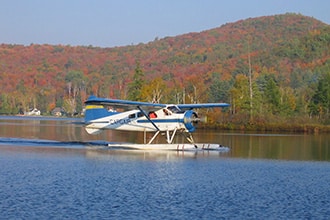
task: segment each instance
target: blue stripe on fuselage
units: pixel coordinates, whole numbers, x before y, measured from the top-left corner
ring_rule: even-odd
[[[185,121],[182,119],[151,119],[151,121],[153,121],[155,123],[182,123]],[[139,123],[150,123],[150,121],[146,119],[140,119],[136,121]]]

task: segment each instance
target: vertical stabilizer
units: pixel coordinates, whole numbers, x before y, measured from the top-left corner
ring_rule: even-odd
[[[109,111],[102,105],[87,105],[85,111],[85,127],[86,131],[90,134],[97,134],[101,132],[104,126],[104,118],[118,113],[114,111]]]
[[[106,117],[111,115],[111,112],[110,112],[101,105],[88,105],[86,106],[85,115],[85,123],[88,123],[92,121],[93,120],[102,119],[100,118]]]

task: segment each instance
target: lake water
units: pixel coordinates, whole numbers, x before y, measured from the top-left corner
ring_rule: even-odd
[[[193,134],[196,142],[205,142],[218,143],[230,147],[230,151],[218,152],[153,152],[113,150],[104,146],[108,142],[142,142],[143,134],[107,131],[97,136],[89,136],[79,124],[71,124],[71,120],[40,118],[0,117],[0,219],[176,219],[330,219],[330,136],[323,134],[314,135],[294,134],[261,134],[229,133],[218,131],[199,131]]]

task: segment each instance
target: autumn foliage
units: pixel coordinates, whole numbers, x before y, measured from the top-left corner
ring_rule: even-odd
[[[54,107],[62,107],[70,114],[82,111],[84,100],[91,94],[103,97],[126,99],[138,99],[142,101],[173,103],[224,102],[232,104],[228,110],[212,114],[211,121],[215,124],[219,122],[249,125],[266,123],[273,119],[284,122],[290,118],[304,123],[312,121],[329,124],[330,90],[330,26],[315,19],[298,14],[286,14],[248,19],[226,24],[220,27],[198,33],[192,33],[160,39],[144,44],[110,48],[100,48],[91,46],[49,45],[0,45],[0,77],[1,81],[0,114],[15,114],[36,106],[44,114],[49,114]],[[139,92],[132,94],[133,85],[139,85]],[[138,68],[140,75],[138,79],[134,78]],[[229,117],[222,117],[225,113]]]

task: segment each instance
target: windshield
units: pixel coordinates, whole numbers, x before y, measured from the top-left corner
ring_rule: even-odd
[[[178,113],[182,111],[176,106],[168,106],[167,109],[173,113]]]

